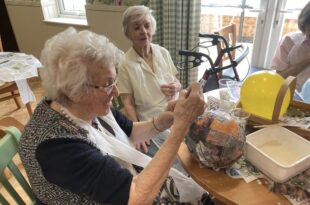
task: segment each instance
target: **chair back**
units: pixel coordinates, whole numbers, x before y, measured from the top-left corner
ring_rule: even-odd
[[[226,40],[230,46],[236,46],[236,39],[237,35],[236,30],[236,24],[233,23],[233,24],[228,25],[221,28],[214,32],[215,34],[223,36]],[[220,50],[226,47],[225,46],[223,43],[224,42],[221,42],[217,44],[217,50],[219,54],[220,52]],[[228,55],[226,54],[223,58],[221,64],[220,62],[220,66],[222,66],[223,62],[224,61],[228,59]],[[234,49],[231,53],[232,59],[235,59],[235,51]]]
[[[14,82],[7,82],[0,86],[0,93],[1,97],[0,98],[0,102],[5,101],[12,99],[13,99],[18,109],[21,108],[21,105],[18,99],[19,96],[20,98],[20,94],[16,83]],[[30,103],[26,103],[26,107],[29,115],[31,118],[32,114],[32,111]]]
[[[4,132],[3,130],[7,127],[13,126],[20,130],[22,133],[24,130],[24,125],[13,117],[8,117],[10,116],[2,118],[0,120],[0,130],[2,130]],[[1,134],[0,137],[1,139]]]
[[[20,190],[18,191],[16,190],[20,187],[15,185],[13,186],[10,181],[14,177],[22,189],[26,194],[29,198],[30,204],[36,204],[35,196],[30,186],[26,180],[23,176],[18,167],[13,161],[13,157],[18,153],[18,146],[21,135],[21,132],[15,127],[9,127],[4,130],[5,134],[0,140],[0,185],[2,185],[1,189],[5,189],[12,199],[19,205],[26,205],[25,198],[20,195]],[[10,205],[8,197],[1,192],[0,195],[0,204],[6,205]],[[12,175],[9,180],[4,172],[8,169]]]

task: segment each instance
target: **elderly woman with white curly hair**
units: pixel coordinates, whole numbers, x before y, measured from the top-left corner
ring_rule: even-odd
[[[161,113],[155,121],[133,122],[128,119],[118,111],[111,108],[111,100],[119,94],[116,85],[116,73],[114,65],[119,51],[106,37],[95,34],[89,31],[77,32],[74,28],[70,28],[65,31],[56,35],[46,42],[41,59],[44,66],[41,77],[47,95],[37,106],[30,121],[27,125],[20,141],[20,155],[30,182],[39,204],[161,204],[166,203],[177,204],[181,201],[193,200],[197,203],[204,191],[191,180],[170,167],[179,147],[190,125],[203,111],[205,106],[199,85],[195,84],[188,89],[182,91],[178,100],[174,103],[170,103],[166,111]],[[133,148],[132,143],[146,140],[151,138],[158,133],[156,129],[165,129],[171,126],[171,132],[166,142],[152,159]],[[175,185],[178,191],[170,190],[168,184]]]
[[[176,98],[177,94],[181,89],[181,85],[177,78],[178,72],[167,49],[152,43],[152,38],[156,30],[156,21],[152,14],[152,12],[148,7],[140,5],[128,7],[123,15],[122,25],[124,34],[132,42],[132,47],[126,52],[124,60],[120,64],[118,74],[119,81],[118,86],[123,104],[125,113],[128,118],[134,121],[149,120],[157,116],[160,112],[164,111],[169,101]],[[162,144],[168,133],[163,133],[154,138],[158,146]],[[147,151],[147,147],[144,143],[135,145],[138,150],[142,146],[145,151]]]

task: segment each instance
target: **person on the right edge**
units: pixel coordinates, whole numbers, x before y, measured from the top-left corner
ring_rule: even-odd
[[[309,1],[301,11],[298,18],[298,26],[300,31],[290,33],[285,35],[281,40],[278,46],[275,54],[272,60],[271,67],[277,71],[281,75],[285,78],[289,76],[297,76],[297,85],[296,87],[297,91],[301,91],[303,86],[306,81],[309,82],[310,74],[310,3]],[[306,98],[308,96],[301,96],[302,98]],[[309,96],[310,94],[304,94]]]

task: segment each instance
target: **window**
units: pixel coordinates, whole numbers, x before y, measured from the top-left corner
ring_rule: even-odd
[[[62,17],[81,18],[85,18],[85,8],[86,0],[58,0],[59,10],[59,16]]]
[[[250,48],[250,53],[248,56],[253,67],[269,68],[273,56],[277,45],[280,39],[284,34],[298,30],[297,19],[301,9],[310,1],[308,0],[279,0],[275,1],[267,0],[201,0],[201,17],[200,32],[207,33],[212,33],[219,28],[234,22],[237,26],[237,39],[239,43],[247,43]]]
[[[239,8],[243,7],[248,8],[254,8],[259,6],[259,1],[255,0],[220,0],[222,1],[214,0],[203,0],[201,1],[202,7],[235,7]]]
[[[251,12],[255,9],[256,11],[260,5],[260,1],[254,0],[202,0],[201,3],[201,27],[200,25],[201,32],[213,33],[217,29],[230,24],[231,23],[235,23],[237,26],[237,38],[238,42],[244,42],[253,43],[253,38],[255,30],[256,19],[257,13]]]

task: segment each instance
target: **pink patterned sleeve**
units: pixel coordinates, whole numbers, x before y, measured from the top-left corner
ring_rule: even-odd
[[[289,35],[285,35],[280,41],[275,54],[273,58],[271,63],[271,67],[276,70],[281,71],[286,69],[289,67],[288,56],[290,51],[294,45],[294,43],[292,39],[291,39]]]

